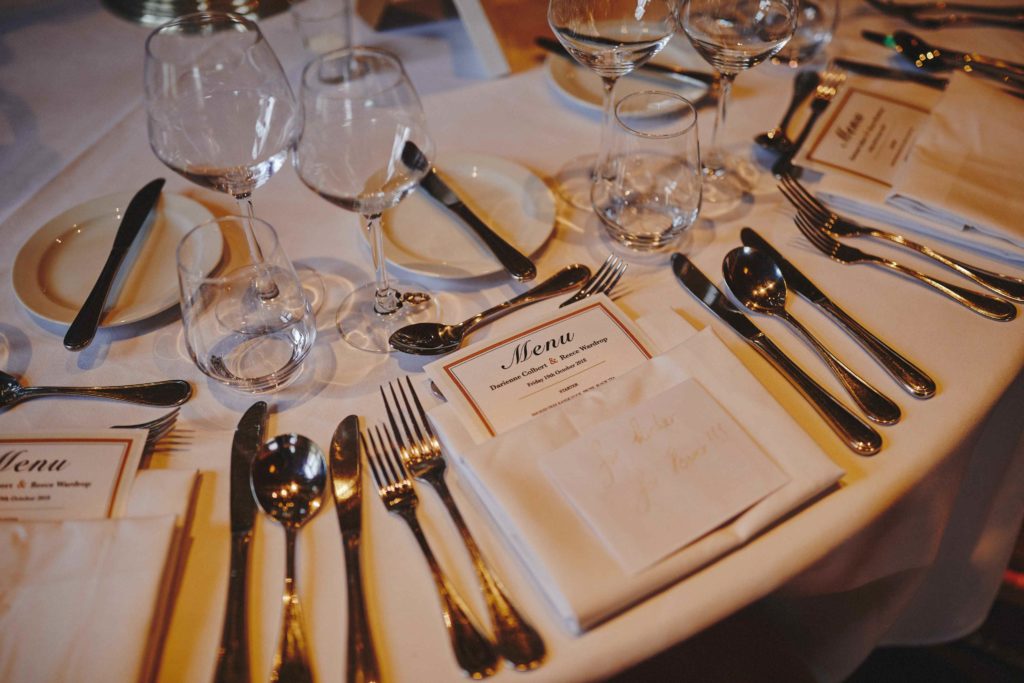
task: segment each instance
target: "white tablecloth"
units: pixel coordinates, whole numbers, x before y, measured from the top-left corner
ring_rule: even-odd
[[[768,181],[754,201],[721,220],[700,222],[682,248],[714,280],[742,225],[754,226],[857,318],[932,374],[940,385],[936,398],[921,402],[906,395],[850,340],[799,300],[791,305],[839,354],[899,402],[906,415],[900,425],[884,429],[885,449],[874,459],[859,459],[844,448],[789,385],[673,281],[665,256],[634,258],[627,279],[650,297],[630,297],[637,309],[669,303],[698,328],[710,325],[847,475],[840,488],[712,566],[578,638],[567,633],[470,498],[455,489],[469,523],[515,600],[546,637],[551,656],[543,668],[524,676],[505,669],[496,679],[568,681],[601,678],[650,656],[753,604],[776,639],[822,680],[841,680],[879,643],[923,643],[955,638],[979,624],[991,603],[1024,511],[1024,445],[1020,415],[1024,400],[1024,322],[991,323],[917,285],[866,267],[840,267],[813,251],[795,232],[786,206]],[[61,348],[61,331],[46,327],[19,306],[10,284],[13,259],[20,245],[52,216],[90,197],[137,188],[143,179],[165,175],[169,190],[229,208],[232,203],[169,174],[148,148],[141,98],[142,44],[148,31],[111,16],[95,2],[17,3],[0,14],[0,333],[0,368],[38,384],[102,384],[182,377],[194,382],[197,396],[181,411],[182,446],[157,458],[156,465],[208,470],[197,513],[196,536],[164,654],[160,680],[209,680],[215,662],[226,593],[228,557],[228,463],[232,429],[252,399],[201,377],[184,352],[180,323],[173,313],[134,327],[103,332],[87,350],[74,355]],[[550,177],[567,159],[597,146],[597,115],[568,105],[538,70],[487,82],[461,25],[452,21],[385,34],[359,31],[362,40],[400,53],[423,97],[439,152],[469,150],[505,156]],[[323,272],[329,291],[316,344],[296,385],[272,396],[272,432],[298,431],[326,446],[339,420],[351,412],[381,419],[377,384],[423,366],[421,358],[371,355],[348,348],[333,327],[333,309],[351,286],[370,279],[369,259],[354,217],[312,195],[287,167],[255,196],[256,212],[279,229],[291,258]],[[372,623],[386,675],[394,681],[457,680],[432,583],[405,525],[372,499],[366,502],[365,566]],[[326,509],[301,536],[299,580],[320,679],[339,680],[344,670],[345,612],[341,547],[335,516]],[[278,637],[284,544],[280,528],[261,519],[253,564],[252,637],[257,678],[267,675]],[[766,65],[739,78],[726,136],[745,150],[754,134],[773,125],[788,102],[792,72]],[[0,414],[0,432],[19,432],[60,421],[72,426],[113,424],[157,415],[156,409],[57,399],[31,402]],[[613,246],[590,213],[561,210],[555,237],[537,257],[541,278],[572,260],[598,265]],[[444,565],[477,614],[485,614],[470,564],[435,496],[424,489],[420,515]],[[441,296],[445,319],[458,320],[523,289],[498,276],[466,283],[428,282]],[[839,52],[882,63],[887,52],[859,39],[859,27],[896,27],[858,3],[846,3]],[[994,30],[939,31],[942,45],[980,47],[997,56],[1024,60],[1019,33]],[[304,58],[287,16],[264,21],[268,38],[294,79]],[[808,349],[779,324],[762,318],[756,322],[825,385],[840,391]],[[890,252],[932,273],[945,274],[900,252]],[[964,252],[963,257],[998,269],[1007,267]],[[709,131],[710,110],[700,122]]]

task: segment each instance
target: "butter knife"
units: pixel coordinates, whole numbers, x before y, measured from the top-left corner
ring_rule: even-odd
[[[865,350],[869,352],[890,375],[911,394],[920,398],[931,398],[936,390],[935,382],[924,372],[861,325],[830,299],[809,279],[752,228],[746,227],[741,230],[741,240],[744,245],[758,249],[771,257],[779,266],[788,285],[805,299],[823,310],[847,331]]]
[[[674,253],[672,257],[672,268],[677,278],[702,304],[738,333],[798,390],[840,438],[856,453],[863,456],[875,455],[881,448],[882,438],[876,431],[844,406],[810,377],[783,352],[753,323],[733,306],[727,299],[689,259],[680,253]]]
[[[159,178],[148,184],[136,193],[129,203],[116,233],[112,248],[100,274],[87,298],[67,331],[63,342],[66,349],[77,352],[89,345],[94,338],[111,287],[125,257],[148,218],[160,195],[165,179]]]
[[[460,199],[456,192],[430,167],[420,182],[421,187],[432,197],[464,222],[485,244],[509,273],[518,281],[529,281],[536,277],[536,268],[533,262],[496,233]],[[403,162],[411,168],[422,171],[429,166],[429,161],[419,148],[412,142],[406,142],[402,152]]]
[[[268,409],[267,402],[258,401],[249,408],[238,423],[232,445],[230,472],[230,516],[231,538],[230,570],[225,618],[215,674],[214,683],[250,683],[250,672],[246,611],[248,586],[248,562],[256,513],[256,505],[250,484],[251,463],[265,437]]]
[[[349,414],[338,426],[331,442],[329,464],[336,510],[342,535],[347,581],[348,633],[346,665],[347,669],[345,680],[351,683],[375,683],[381,680],[366,609],[360,566],[361,516],[361,465],[359,431],[359,417]]]

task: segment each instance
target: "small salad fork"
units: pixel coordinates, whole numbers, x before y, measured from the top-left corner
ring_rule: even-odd
[[[584,284],[580,290],[560,305],[560,308],[597,294],[605,294],[610,296],[612,291],[615,287],[628,267],[628,263],[614,255],[609,255],[596,272]]]

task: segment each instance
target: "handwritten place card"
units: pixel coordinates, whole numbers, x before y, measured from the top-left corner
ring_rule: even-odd
[[[119,430],[67,433],[43,437],[38,435],[0,436],[0,520],[55,520],[113,518],[118,516],[138,466],[146,436],[145,430]]]
[[[634,575],[725,523],[787,483],[789,478],[696,380],[690,379],[644,402],[631,407],[562,448],[544,457],[542,468],[599,537],[626,572]]]
[[[527,328],[509,336],[472,345],[427,366],[425,371],[457,410],[467,426],[481,425],[492,436],[507,431],[552,407],[566,402],[630,370],[651,358],[651,353],[641,340],[641,334],[632,323],[607,297],[600,296],[587,299],[538,319],[533,318]]]
[[[894,176],[909,154],[916,136],[928,117],[930,111],[913,102],[901,101],[891,96],[850,87],[843,91],[839,101],[832,104],[831,117],[815,133],[803,157],[797,162],[843,171],[891,187]]]

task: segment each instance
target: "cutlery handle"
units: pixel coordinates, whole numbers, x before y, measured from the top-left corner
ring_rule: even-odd
[[[455,213],[476,233],[510,274],[518,281],[528,281],[534,279],[537,273],[536,268],[533,262],[496,233],[463,204],[459,203],[449,207]]]
[[[918,252],[952,269],[994,292],[1017,301],[1024,302],[1024,280],[1004,275],[971,265],[933,250],[926,246],[907,239],[900,235],[878,230],[872,230],[871,235],[886,239]]]
[[[498,656],[492,644],[482,635],[469,618],[463,602],[445,577],[424,535],[413,510],[398,510],[412,531],[429,565],[442,606],[443,615],[453,653],[460,667],[474,679],[490,676],[497,670]]]
[[[914,278],[928,285],[964,306],[988,318],[1001,321],[1011,321],[1018,315],[1016,309],[1010,302],[951,284],[931,277],[896,262],[878,257],[874,257],[872,261]]]
[[[246,615],[248,566],[249,552],[252,536],[251,532],[232,534],[228,591],[225,617],[214,680],[215,683],[250,683],[250,671],[247,622]]]
[[[755,349],[790,381],[810,403],[832,429],[853,450],[861,456],[872,456],[880,450],[882,445],[881,436],[870,426],[850,411],[811,378],[770,340],[765,335],[761,334],[750,341]]]
[[[97,280],[78,313],[72,322],[65,335],[63,342],[66,349],[73,351],[77,351],[89,345],[95,336],[107,296],[123,260],[127,250],[119,249],[113,249],[109,255]]]
[[[191,397],[192,389],[188,382],[181,380],[168,380],[158,382],[130,385],[103,387],[26,387],[23,392],[25,398],[60,395],[111,399],[146,405],[163,406],[175,406],[183,404]]]
[[[452,497],[441,470],[437,470],[438,475],[425,478],[434,487],[453,520],[472,559],[494,624],[498,649],[504,658],[511,662],[517,670],[526,671],[538,668],[546,654],[546,647],[540,635],[519,613],[506,596],[502,584],[493,574],[480,551]]]
[[[353,683],[379,683],[381,679],[367,613],[361,575],[359,546],[360,538],[358,534],[344,534],[344,554],[346,570],[348,632],[346,666],[346,681]]]
[[[931,398],[936,390],[935,382],[928,375],[865,328],[831,300],[826,299],[819,303],[821,308],[850,333],[881,365],[887,372],[912,394],[921,398]]]
[[[515,297],[484,311],[465,321],[465,334],[480,326],[517,309],[542,300],[563,294],[583,284],[591,276],[589,267],[579,264],[574,264],[565,267],[551,277],[527,291]]]
[[[826,347],[804,326],[794,316],[782,311],[779,315],[791,325],[807,340],[858,405],[870,419],[880,424],[889,425],[897,423],[901,416],[900,408],[890,399],[877,390],[849,368]]]
[[[282,631],[271,680],[292,683],[314,683],[314,678],[309,658],[305,633],[303,627],[303,619],[301,607],[295,584],[295,551],[296,529],[286,525],[286,572]]]

